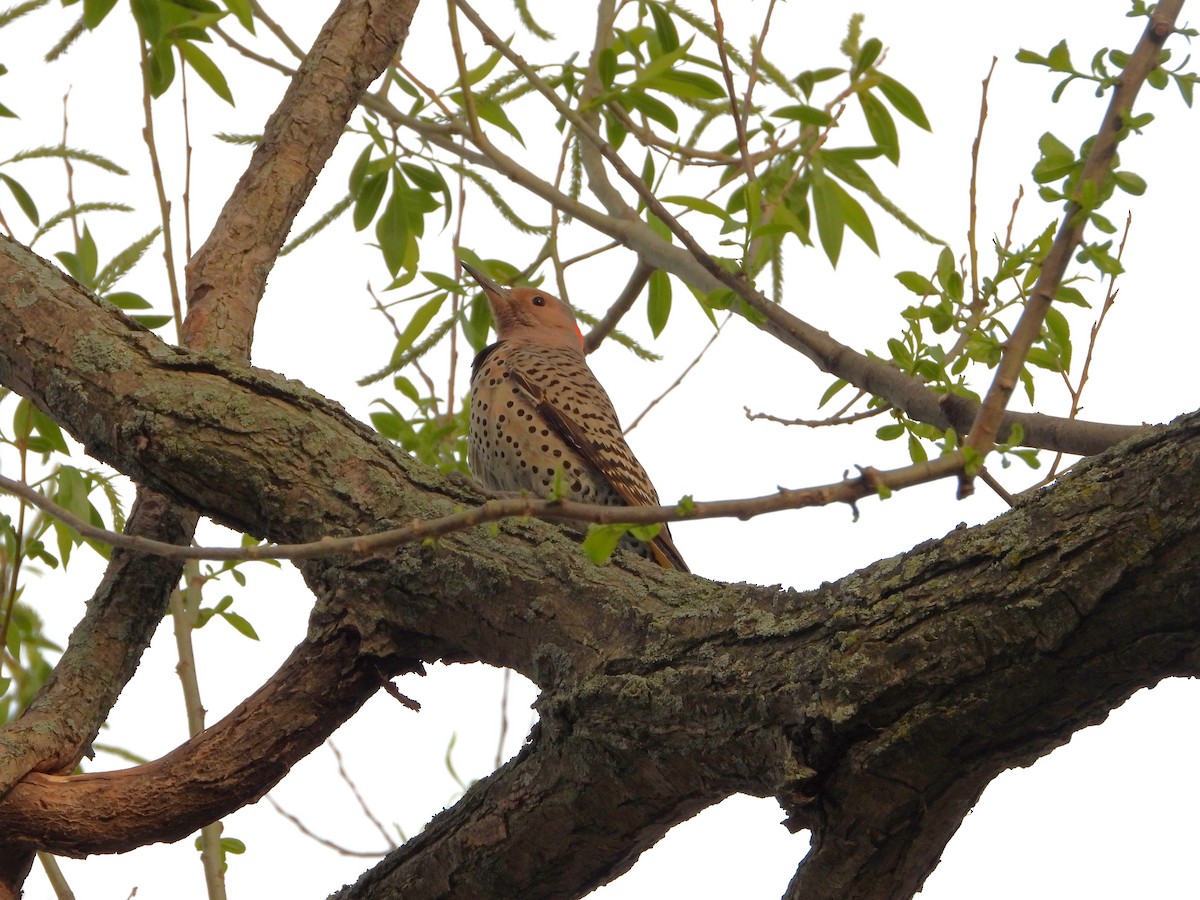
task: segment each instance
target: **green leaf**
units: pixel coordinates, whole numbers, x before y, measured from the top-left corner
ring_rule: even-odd
[[[450,293],[461,295],[465,295],[466,291],[462,286],[453,279],[434,271],[422,271],[422,275],[429,281],[437,287]]]
[[[147,329],[152,330],[159,328],[171,322],[174,318],[170,315],[132,315],[130,318]]]
[[[160,11],[160,4],[154,0],[131,0],[131,7],[134,18],[139,28],[142,37],[151,45],[157,44],[161,40],[162,30],[162,23]]]
[[[116,0],[84,0],[84,10],[83,19],[85,26],[89,29],[95,29],[116,4]]]
[[[104,299],[123,310],[140,309],[150,308],[151,304],[138,294],[130,292],[112,292],[104,296]]]
[[[502,57],[502,55],[499,50],[494,50],[483,63],[467,72],[467,85],[474,85],[486,78],[496,66]]]
[[[393,351],[391,360],[394,364],[416,341],[442,306],[447,296],[444,292],[439,294],[418,308],[398,338],[396,345]]]
[[[822,173],[814,172],[812,187],[813,201],[813,209],[817,222],[817,231],[823,248],[832,265],[836,267],[842,245],[845,223],[845,219],[841,201],[844,192],[839,190],[837,185]]]
[[[794,80],[806,97],[810,97],[816,84],[826,81],[844,74],[846,69],[828,67],[820,69],[801,72]]]
[[[0,173],[0,177],[8,187],[21,210],[34,225],[39,224],[39,215],[33,199],[19,182],[7,175]]]
[[[910,368],[913,362],[913,357],[911,352],[907,346],[900,340],[896,338],[888,338],[887,345],[892,356],[892,360],[900,367],[906,370]]]
[[[38,452],[47,452],[54,451],[66,454],[70,452],[60,428],[57,424],[38,408],[32,407],[32,414],[34,430],[41,439],[37,448]]]
[[[1045,321],[1046,328],[1053,342],[1059,350],[1061,363],[1064,370],[1070,370],[1072,350],[1069,322],[1061,311],[1051,306],[1047,311]]]
[[[1058,356],[1043,348],[1035,347],[1030,349],[1026,358],[1027,364],[1055,372],[1063,371],[1061,361]]]
[[[879,73],[879,87],[880,91],[896,111],[919,127],[927,131],[932,131],[931,126],[917,97],[903,85],[889,76]]]
[[[1062,303],[1067,303],[1084,307],[1090,308],[1090,305],[1079,290],[1073,287],[1066,285],[1061,285],[1056,292],[1054,298],[1055,302]]]
[[[666,271],[657,268],[650,276],[648,287],[648,304],[647,311],[649,323],[654,336],[658,337],[665,327],[670,313],[672,300],[672,290],[669,277]]]
[[[173,52],[169,42],[161,42],[149,47],[147,51],[148,72],[149,76],[148,80],[152,96],[157,98],[163,95],[173,82],[175,75],[175,65]]]
[[[684,99],[705,100],[723,99],[726,95],[724,89],[713,79],[699,73],[677,70],[669,70],[653,78],[642,82],[647,88],[667,93]]]
[[[876,38],[869,38],[862,46],[854,65],[855,71],[860,73],[866,71],[878,58],[882,50],[882,42]]]
[[[259,640],[259,637],[251,624],[243,616],[231,611],[223,611],[220,614],[224,620],[230,624],[236,631],[253,640]]]
[[[928,461],[928,455],[923,445],[917,437],[910,433],[908,439],[908,449],[910,457],[913,463],[923,463]]]
[[[943,287],[946,287],[954,276],[958,274],[956,269],[954,256],[949,247],[945,247],[940,251],[937,263],[936,276]]]
[[[234,15],[242,26],[248,31],[253,34],[255,30],[254,28],[253,13],[249,0],[224,0],[226,6]]]
[[[771,116],[799,121],[803,123],[819,127],[823,127],[833,123],[834,119],[832,115],[824,110],[808,105],[787,105],[771,112]]]
[[[624,107],[640,111],[649,118],[657,121],[673,132],[678,132],[678,120],[674,112],[668,105],[640,90],[632,88],[623,92],[618,98]]]
[[[1050,132],[1045,132],[1038,141],[1038,147],[1044,158],[1056,160],[1074,160],[1074,154],[1072,150]]]
[[[35,408],[27,399],[22,397],[18,402],[13,418],[14,441],[20,446],[24,444],[33,433],[34,423],[34,412]]]
[[[714,216],[727,223],[732,221],[729,215],[718,205],[706,199],[681,195],[672,195],[659,199],[663,203],[673,203],[704,214]]]
[[[594,524],[589,527],[588,532],[582,544],[583,551],[591,562],[598,565],[605,563],[611,556],[621,539],[628,530],[628,526],[621,524],[614,524],[598,525]]]
[[[408,232],[407,215],[403,205],[404,188],[396,178],[391,194],[382,214],[376,222],[376,235],[387,267],[393,278],[397,275],[404,260],[408,247]]]
[[[361,189],[357,196],[352,218],[353,224],[356,231],[361,231],[374,219],[386,190],[388,181],[386,172],[365,177]]]
[[[480,119],[497,126],[509,134],[524,147],[524,142],[518,129],[511,121],[501,106],[495,101],[481,94],[474,94],[472,99],[476,113]],[[450,96],[461,105],[463,98],[461,92],[455,92]]]
[[[929,279],[915,271],[903,271],[896,274],[896,279],[907,289],[920,296],[929,296],[937,293],[937,289]]]
[[[898,135],[894,121],[884,104],[868,92],[860,92],[858,96],[871,136],[884,155],[895,164],[899,162],[900,154]]]
[[[1114,171],[1112,176],[1117,186],[1127,193],[1132,195],[1139,196],[1145,192],[1147,185],[1145,180],[1140,176],[1135,173],[1126,171]]]
[[[872,224],[863,206],[851,195],[840,186],[835,183],[833,185],[841,196],[841,202],[843,214],[846,224],[863,242],[870,249],[878,256],[879,252]]]
[[[820,399],[818,404],[818,408],[824,407],[832,398],[850,383],[844,379],[836,379],[824,393]]]
[[[617,55],[610,47],[604,47],[597,56],[597,68],[601,85],[606,89],[611,89],[613,85],[618,69]]]
[[[670,15],[661,4],[652,0],[648,5],[655,27],[656,36],[663,51],[669,52],[679,48],[679,39],[677,30]]]
[[[1051,49],[1046,59],[1046,63],[1052,70],[1066,73],[1075,72],[1074,67],[1070,59],[1069,51],[1065,39],[1062,40]]]
[[[82,235],[77,247],[77,257],[81,267],[80,271],[86,277],[79,279],[90,286],[94,283],[98,266],[98,250],[89,229],[85,224]]]
[[[368,169],[374,148],[373,144],[368,143],[363,149],[351,169],[348,180],[348,187],[351,195],[358,197],[368,173]]]
[[[905,431],[903,424],[896,423],[880,427],[877,431],[877,438],[883,441],[889,441],[897,439],[903,435]]]
[[[615,116],[606,111],[604,115],[605,125],[605,137],[607,141],[615,150],[620,148],[627,134],[627,130],[624,124]]]
[[[420,395],[415,385],[407,378],[398,374],[393,381],[393,386],[405,397],[415,404],[418,404],[422,401]]]
[[[231,105],[235,105],[233,97],[224,75],[209,56],[191,42],[181,40],[176,43],[188,64],[215,93]]]

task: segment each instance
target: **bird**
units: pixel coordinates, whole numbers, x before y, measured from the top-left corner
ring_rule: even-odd
[[[475,356],[471,376],[468,463],[473,476],[488,490],[496,492],[525,492],[543,498],[555,495],[586,503],[634,506],[660,506],[658,495],[648,475],[628,445],[609,396],[585,361],[583,336],[568,303],[542,290],[529,287],[503,287],[470,264],[459,264],[481,286],[492,313],[498,339]],[[630,539],[622,543],[667,568],[690,572],[665,524],[648,544]]]

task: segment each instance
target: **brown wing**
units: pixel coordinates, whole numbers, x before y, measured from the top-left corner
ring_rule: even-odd
[[[617,495],[629,506],[660,506],[657,494],[649,477],[625,441],[611,401],[582,358],[563,350],[539,349],[535,355],[518,349],[510,353],[507,362],[512,377],[533,402],[542,418],[592,468],[603,477]],[[653,557],[660,565],[687,572],[691,571],[673,543],[668,526],[664,523],[650,545]],[[543,377],[548,365],[558,373],[569,372],[573,377]],[[563,357],[552,361],[551,356]]]

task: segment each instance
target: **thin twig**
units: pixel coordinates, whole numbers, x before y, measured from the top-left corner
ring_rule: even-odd
[[[711,501],[690,501],[682,505],[619,507],[562,500],[541,500],[528,496],[494,499],[460,512],[428,520],[415,519],[405,526],[359,536],[327,537],[304,544],[266,544],[249,547],[195,547],[170,544],[133,535],[115,533],[89,524],[24,484],[0,475],[0,487],[26,499],[78,531],[81,535],[120,549],[177,559],[240,560],[280,559],[295,560],[340,556],[363,557],[390,551],[404,544],[442,537],[480,525],[509,518],[530,517],[549,520],[632,525],[727,517],[747,519],[770,512],[854,502],[882,489],[899,490],[959,473],[964,459],[957,451],[934,460],[891,470],[862,467],[860,477],[824,485],[798,489],[780,488],[777,492],[759,497]]]
[[[769,31],[771,21],[776,4],[776,0],[769,0],[768,6],[758,38],[753,45],[750,66],[747,75],[747,88],[742,102],[741,119],[741,130],[745,131],[748,118],[752,108],[752,95],[757,82],[763,55],[762,49]]]
[[[40,863],[55,894],[56,900],[75,900],[75,894],[68,884],[55,856],[45,851],[37,851],[37,858]]]
[[[211,29],[230,47],[246,58],[291,77],[295,75],[295,69],[264,55],[260,54],[237,41],[218,25],[214,25]]]
[[[363,814],[375,827],[383,837],[390,849],[395,849],[397,845],[389,832],[373,813],[366,802],[362,794],[346,769],[342,755],[331,738],[325,742],[336,759],[338,775],[351,791]]]
[[[66,190],[69,215],[74,241],[74,247],[78,250],[81,237],[78,224],[77,207],[74,194],[73,173],[73,168],[70,155],[65,152],[62,157],[66,173]],[[64,149],[68,146],[69,117],[68,113],[70,88],[63,97],[63,116],[62,145]]]
[[[294,42],[282,27],[270,17],[266,13],[261,4],[256,0],[252,0],[251,5],[252,14],[268,28],[285,47],[299,60],[304,60],[306,55],[302,48]]]
[[[0,624],[0,648],[8,648],[8,634],[18,594],[19,576],[25,552],[25,523],[28,497],[18,494],[21,500],[18,505],[18,518],[13,540],[13,557],[9,563],[9,582],[4,598],[3,620]],[[27,475],[27,448],[23,442],[18,442],[20,477],[18,484],[25,486]],[[19,670],[19,661],[14,658],[10,662],[10,671],[15,679]],[[2,671],[2,660],[0,660],[0,671]]]
[[[267,795],[265,799],[270,803],[277,813],[290,822],[305,836],[343,856],[355,858],[377,858],[385,856],[395,845],[385,851],[358,851],[350,849],[327,838],[320,836],[307,827],[299,818],[286,810],[271,796]]]
[[[628,435],[652,409],[681,384],[686,377],[701,360],[719,336],[725,326],[732,317],[733,313],[729,312],[697,355],[688,365],[668,388],[650,402],[647,406],[624,430],[624,434]]]
[[[182,196],[184,219],[185,245],[185,257],[189,260],[192,256],[192,244],[190,210],[190,195],[193,149],[190,137],[190,121],[188,104],[187,81],[186,75],[187,69],[183,55],[181,50],[179,56],[179,68],[181,91],[182,121],[185,149],[184,186]]]
[[[804,426],[813,428],[851,424],[880,415],[893,409],[889,404],[850,415],[838,415],[819,420],[801,419],[787,419],[766,413],[752,413],[748,407],[744,407],[746,417],[750,420],[765,420],[789,426]]]
[[[176,340],[182,342],[183,314],[180,292],[174,265],[170,210],[171,206],[166,194],[164,179],[159,162],[155,138],[150,85],[149,57],[145,50],[145,39],[139,26],[138,35],[138,48],[143,86],[143,108],[145,123],[143,138],[148,150],[159,208],[164,245],[163,254],[176,329]]]
[[[971,171],[969,183],[969,218],[967,234],[972,295],[971,308],[972,312],[985,305],[979,290],[979,255],[977,243],[977,194],[979,157],[984,128],[988,114],[988,92],[992,75],[998,60],[994,55],[990,68],[982,83],[980,108],[977,132],[971,149]]]
[[[1066,372],[1063,373],[1072,402],[1069,418],[1074,419],[1081,410],[1081,396],[1089,377],[1090,368],[1099,333],[1109,311],[1115,303],[1119,292],[1115,285],[1117,276],[1113,274],[1109,279],[1108,289],[1098,319],[1091,327],[1088,347],[1077,388],[1072,386]],[[1027,490],[1032,490],[1050,483],[1056,476],[1064,455],[1061,451],[1055,457],[1047,473],[1039,482]],[[1117,260],[1121,261],[1132,223],[1132,213],[1127,213],[1126,224],[1116,256]]]
[[[724,24],[719,8],[718,0],[711,0],[717,39],[716,43],[730,105],[730,112],[734,121],[741,158],[742,167],[748,181],[754,179],[754,169],[751,161],[746,130],[746,123],[738,108],[737,94],[729,64],[724,33]]]

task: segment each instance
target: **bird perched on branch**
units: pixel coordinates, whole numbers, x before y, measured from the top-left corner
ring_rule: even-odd
[[[611,400],[585,361],[582,335],[568,304],[542,290],[525,287],[505,288],[464,262],[460,265],[482,287],[494,318],[498,340],[477,354],[472,369],[468,459],[472,472],[487,489],[508,492],[526,491],[543,499],[557,489],[561,497],[582,502],[612,505],[660,505],[656,490],[625,440]],[[636,549],[666,567],[689,571],[664,524],[650,543],[638,543]]]

